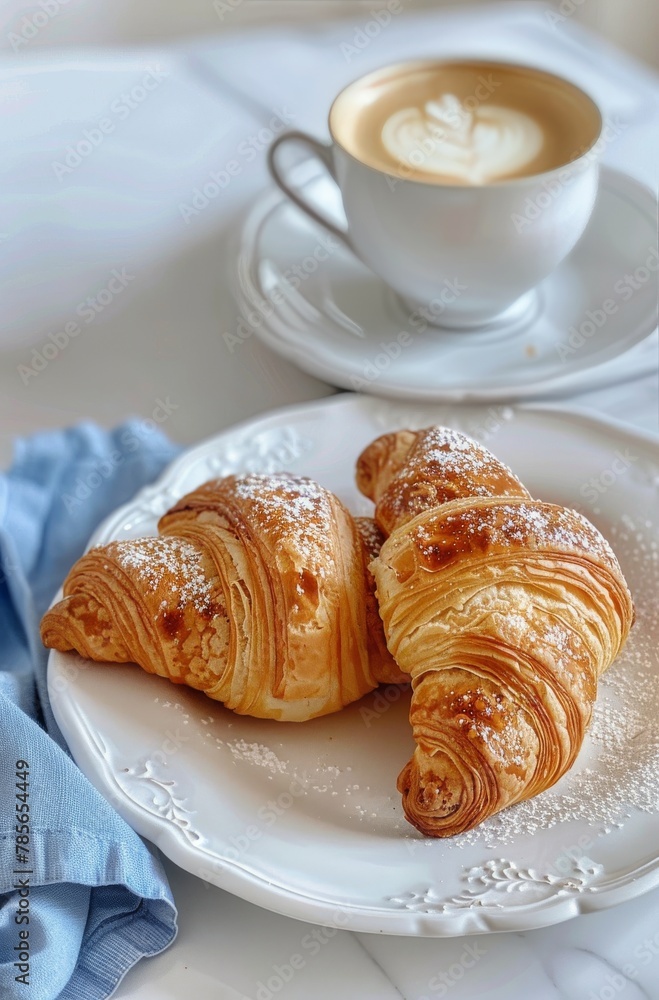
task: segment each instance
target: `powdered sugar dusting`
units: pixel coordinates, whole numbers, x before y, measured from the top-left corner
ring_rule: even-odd
[[[430,559],[436,554],[437,526],[452,536],[453,552],[468,551],[474,548],[525,546],[534,550],[589,553],[616,567],[616,558],[609,544],[595,527],[581,514],[572,510],[538,501],[523,501],[475,505],[468,509],[448,514],[437,511],[437,516],[422,524],[415,530],[414,539],[421,553]]]
[[[521,487],[521,485],[510,469],[479,443],[458,431],[444,427],[432,427],[425,432],[422,443],[411,457],[406,467],[405,474],[406,478],[413,480],[418,474],[421,468],[432,468],[435,474],[447,478],[468,476],[473,490],[469,495],[489,495],[491,491],[486,480],[493,473],[507,475]]]
[[[451,707],[456,721],[468,739],[478,740],[485,745],[490,756],[501,764],[523,767],[526,755],[523,735],[515,720],[505,716],[500,695],[495,695],[493,699],[480,686],[455,697]]]
[[[435,464],[444,471],[451,474],[459,474],[468,472],[478,477],[485,476],[492,470],[501,471],[516,479],[512,471],[476,440],[461,432],[452,428],[441,426],[435,426],[424,431],[422,445],[411,458],[410,465],[425,465]]]
[[[459,498],[496,496],[529,498],[529,493],[508,467],[476,441],[459,431],[441,426],[434,426],[418,432],[409,452],[402,460],[402,465],[379,499],[376,511],[378,523],[389,532],[396,526],[403,523],[424,511]],[[373,442],[376,450],[379,442]]]
[[[264,531],[278,531],[287,536],[287,545],[295,544],[300,554],[308,561],[313,561],[321,565],[331,563],[331,549],[327,541],[333,527],[333,515],[330,500],[332,495],[312,479],[283,473],[279,474],[251,474],[237,479],[234,488],[235,496],[251,503],[251,515]]]
[[[167,586],[167,597],[177,596],[179,604],[192,604],[196,610],[202,611],[208,606],[211,596],[211,583],[204,573],[201,554],[190,542],[178,537],[158,537],[114,543],[116,561],[120,567],[153,590],[157,589],[164,582]]]
[[[437,491],[436,501],[440,502],[458,497],[501,495],[529,496],[527,491],[510,469],[483,446],[463,433],[447,427],[438,426],[419,432],[418,439],[398,477],[392,483],[394,494],[398,492],[397,486],[431,483]],[[414,490],[402,492],[397,502],[409,504],[414,495]],[[425,496],[422,491],[419,501]]]
[[[573,768],[555,786],[532,799],[515,805],[488,819],[476,828],[442,843],[456,847],[483,844],[492,849],[515,842],[519,837],[577,820],[587,822],[594,835],[605,834],[624,825],[634,811],[659,813],[659,731],[655,722],[659,716],[659,607],[656,596],[659,591],[659,543],[648,522],[642,524],[626,515],[609,532],[620,557],[635,600],[637,619],[625,648],[615,663],[601,678],[591,725],[579,757]],[[550,625],[546,638],[560,649],[565,641],[562,629]]]
[[[570,641],[571,631],[559,623],[555,623],[545,629],[544,636],[544,641],[549,644],[567,653],[570,651]]]
[[[354,520],[365,547],[367,555],[372,559],[378,555],[382,545],[383,539],[382,533],[373,519],[368,517],[358,517]]]
[[[244,738],[232,741],[226,741],[226,745],[229,749],[234,759],[244,761],[253,765],[265,768],[274,773],[287,773],[287,762],[280,760],[272,749],[263,744],[256,742],[248,742]]]

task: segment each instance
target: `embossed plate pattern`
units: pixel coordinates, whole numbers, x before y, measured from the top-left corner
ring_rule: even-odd
[[[194,691],[178,688],[133,666],[94,664],[73,655],[50,653],[49,686],[55,714],[80,767],[129,823],[183,868],[257,904],[297,918],[372,932],[441,936],[539,927],[625,900],[659,885],[659,815],[626,804],[624,781],[619,794],[624,809],[609,817],[564,814],[533,831],[522,823],[516,833],[511,810],[504,844],[489,830],[458,842],[424,840],[403,818],[394,780],[413,747],[407,720],[408,694],[392,687],[374,693],[341,713],[299,726],[238,717]],[[387,429],[444,422],[473,434],[513,467],[536,496],[582,508],[613,541],[641,611],[652,596],[649,574],[658,545],[659,448],[654,437],[580,413],[553,408],[410,406],[350,394],[270,414],[231,430],[185,453],[162,478],[103,523],[92,540],[93,544],[154,533],[158,516],[177,498],[206,479],[236,471],[289,469],[311,475],[336,492],[354,512],[367,513],[370,505],[358,495],[353,483],[354,460],[364,444]],[[656,615],[640,615],[648,661],[619,662],[611,671],[657,671]],[[589,767],[599,779],[597,746],[588,737],[574,773]],[[646,681],[642,696],[651,702],[657,692]],[[559,796],[570,789],[570,775],[555,788]],[[615,709],[615,686],[601,695]],[[635,778],[633,754],[629,753],[629,790]]]

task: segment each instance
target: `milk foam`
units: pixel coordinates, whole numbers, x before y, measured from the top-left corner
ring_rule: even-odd
[[[543,145],[543,132],[532,117],[512,108],[485,104],[471,111],[453,94],[444,94],[439,99],[426,102],[423,108],[411,107],[396,112],[387,119],[382,129],[381,138],[385,149],[394,159],[419,171],[453,179],[458,183],[483,184],[504,176],[518,174],[537,157]]]

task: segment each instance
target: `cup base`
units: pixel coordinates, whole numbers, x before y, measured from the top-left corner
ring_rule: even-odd
[[[447,332],[469,332],[478,333],[498,331],[505,329],[518,329],[537,315],[539,308],[539,297],[537,289],[533,289],[523,295],[504,310],[494,316],[478,321],[470,320],[454,312],[444,312],[436,317],[428,307],[403,296],[400,297],[406,309],[419,312],[432,327]]]

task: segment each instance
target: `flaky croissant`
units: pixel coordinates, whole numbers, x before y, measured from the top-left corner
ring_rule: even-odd
[[[200,690],[239,713],[276,720],[302,721],[339,710],[383,682],[405,680],[387,651],[368,565],[379,549],[382,538],[371,519],[354,520],[335,495],[306,478],[283,474],[271,476],[250,475],[209,482],[186,496],[159,520],[159,536],[115,543],[92,549],[75,564],[64,584],[64,598],[43,617],[41,632],[44,645],[64,651],[73,650],[96,661],[137,662],[143,669]]]
[[[414,686],[410,717],[417,748],[397,780],[407,819],[427,836],[451,836],[470,829],[503,808],[547,789],[570,768],[581,746],[591,716],[599,678],[621,650],[635,616],[631,597],[615,556],[605,539],[585,517],[566,508],[534,500],[512,472],[481,446],[461,433],[437,427],[385,435],[368,446],[357,461],[357,484],[375,503],[375,520],[388,537],[371,566],[389,649]]]

